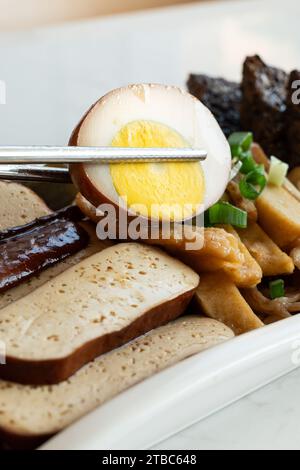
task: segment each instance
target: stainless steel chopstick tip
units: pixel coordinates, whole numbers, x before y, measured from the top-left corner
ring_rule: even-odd
[[[45,164],[49,163],[53,164],[92,163],[109,164],[116,163],[157,162],[184,162],[203,161],[207,157],[207,153],[205,149],[182,148],[130,148],[108,147],[76,147],[30,146],[8,146],[4,147],[0,147],[0,164]]]
[[[0,180],[25,181],[33,181],[63,183],[71,183],[71,180],[68,168],[56,168],[44,166],[47,164],[65,164],[88,163],[92,164],[137,163],[184,162],[204,161],[207,156],[207,152],[203,149],[179,148],[129,148],[107,147],[63,147],[41,146],[9,146],[7,147],[0,147]]]
[[[42,166],[8,165],[0,165],[0,180],[14,181],[25,182],[44,182],[57,183],[68,184],[72,183],[72,182],[68,168],[54,168]]]

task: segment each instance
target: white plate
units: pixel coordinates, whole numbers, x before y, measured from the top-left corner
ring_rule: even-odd
[[[64,144],[76,122],[90,104],[108,90],[130,82],[161,82],[183,86],[189,72],[204,72],[238,79],[244,55],[258,52],[269,62],[287,69],[300,67],[300,30],[299,26],[300,8],[298,0],[240,0],[236,1],[213,2],[120,16],[52,28],[9,34],[0,34],[1,80],[6,82],[7,105],[0,105],[0,142],[4,144]],[[148,448],[163,439],[297,367],[298,361],[297,341],[300,336],[300,317],[295,317],[244,336],[187,360],[131,389],[87,416],[43,446],[44,449],[65,448],[81,449]]]
[[[145,449],[218,410],[273,380],[300,366],[300,315],[236,338],[190,358],[152,377],[128,390],[94,411],[52,439],[41,448],[45,450],[55,450]]]

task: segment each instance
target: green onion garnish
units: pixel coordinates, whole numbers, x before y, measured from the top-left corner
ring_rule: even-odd
[[[236,132],[232,134],[231,134],[228,140],[229,144],[231,148],[232,156],[240,156],[241,152],[247,152],[250,148],[253,142],[253,134],[250,132]]]
[[[241,163],[242,161],[241,173],[246,174],[247,174],[256,169],[257,165],[252,155],[252,152],[250,151],[246,152],[243,152],[240,157]]]
[[[284,281],[285,280],[279,279],[269,283],[270,293],[271,300],[272,299],[280,298],[285,296],[285,285]]]
[[[252,155],[251,146],[253,142],[253,134],[250,132],[238,132],[231,134],[228,140],[231,148],[232,157],[235,162],[236,159],[241,162],[240,172],[246,176],[240,181],[239,187],[242,196],[247,199],[254,200],[258,198],[264,189],[267,183],[264,166],[256,163]]]
[[[227,224],[235,226],[241,228],[247,228],[247,212],[234,206],[227,202],[219,202],[211,207],[208,211],[209,217],[209,224],[213,225],[216,224]]]
[[[234,159],[232,160],[233,164],[233,165],[231,169],[230,176],[230,181],[234,179],[238,174],[241,170],[243,164],[242,161]]]
[[[258,198],[264,189],[267,183],[267,179],[264,172],[264,165],[256,165],[256,169],[252,171],[245,175],[245,177],[241,180],[239,185],[240,191],[243,197],[247,199],[254,200]]]
[[[287,163],[283,162],[277,158],[273,156],[271,156],[271,164],[269,172],[268,182],[277,186],[282,186],[286,177],[288,172],[289,166]]]
[[[212,226],[210,222],[209,215],[209,210],[206,210],[204,213],[204,227],[210,227]]]

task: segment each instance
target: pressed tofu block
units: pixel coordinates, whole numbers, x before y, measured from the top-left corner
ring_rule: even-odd
[[[12,227],[24,225],[32,221],[37,218],[48,215],[51,211],[39,196],[25,186],[19,184],[0,181],[0,232]]]
[[[177,317],[184,312],[199,283],[199,276],[186,265],[157,249],[134,243],[126,243],[110,247],[82,261],[23,298],[1,310],[0,323],[0,340],[6,343],[6,365],[0,366],[0,377],[17,382],[33,384],[46,384],[57,383],[69,377],[85,364],[99,355],[118,347],[140,335]]]
[[[10,382],[0,381],[0,436],[14,447],[35,446],[49,437],[124,390],[146,378],[192,355],[230,339],[234,336],[233,332],[224,325],[214,320],[197,316],[186,316],[154,330],[122,347],[98,358],[78,371],[72,378],[57,385],[49,386],[34,386],[14,384]]]

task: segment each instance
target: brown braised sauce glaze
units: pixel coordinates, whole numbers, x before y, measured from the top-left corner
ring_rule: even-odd
[[[19,284],[23,281],[37,274],[43,270],[62,260],[86,247],[89,242],[89,235],[77,222],[81,220],[84,216],[76,206],[71,206],[51,214],[40,218],[24,226],[16,227],[0,233],[0,293],[1,293]]]

